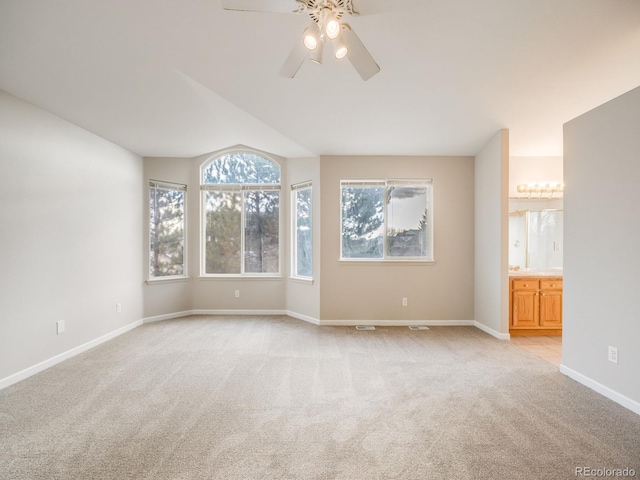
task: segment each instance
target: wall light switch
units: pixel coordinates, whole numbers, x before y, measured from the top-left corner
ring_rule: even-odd
[[[64,320],[60,320],[56,322],[56,332],[58,335],[64,333],[65,329],[65,322]]]

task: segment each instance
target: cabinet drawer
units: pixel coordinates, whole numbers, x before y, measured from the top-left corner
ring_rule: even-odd
[[[511,287],[515,290],[538,290],[539,284],[539,279],[514,279]]]
[[[540,281],[540,286],[541,290],[551,290],[556,289],[561,290],[563,286],[563,282],[562,279],[544,279]]]

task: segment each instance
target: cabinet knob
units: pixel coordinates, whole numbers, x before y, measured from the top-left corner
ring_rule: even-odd
[[[528,287],[529,285],[528,284],[524,284],[524,287]]]

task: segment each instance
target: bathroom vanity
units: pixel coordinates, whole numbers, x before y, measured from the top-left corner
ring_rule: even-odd
[[[563,263],[562,259],[563,229],[563,200],[550,198],[542,199],[510,199],[509,230],[509,328],[511,335],[561,335],[562,331]]]
[[[559,275],[548,276],[540,272],[511,272],[509,278],[510,293],[509,302],[509,329],[511,335],[562,335],[562,298],[563,278]]]

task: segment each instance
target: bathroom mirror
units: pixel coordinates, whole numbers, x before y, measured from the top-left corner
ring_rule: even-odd
[[[512,271],[545,271],[561,270],[563,266],[562,256],[563,234],[563,210],[562,199],[509,199],[509,266]]]

